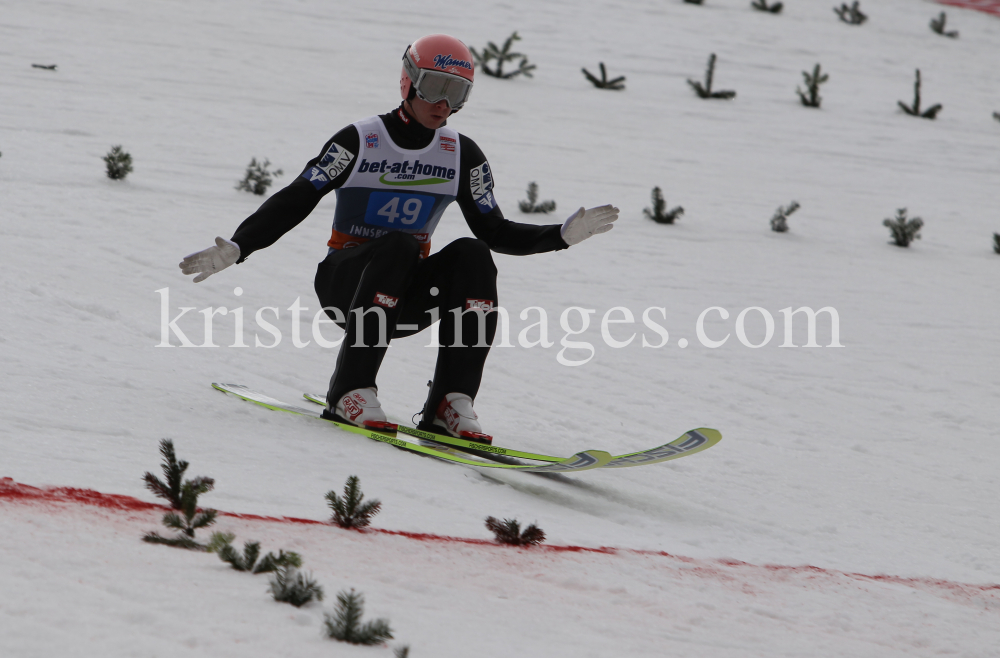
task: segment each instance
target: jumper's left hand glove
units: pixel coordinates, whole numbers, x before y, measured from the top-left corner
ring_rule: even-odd
[[[619,209],[609,205],[588,209],[581,208],[566,220],[561,229],[561,237],[568,245],[573,246],[594,235],[610,231],[613,227],[613,223],[618,217]]]

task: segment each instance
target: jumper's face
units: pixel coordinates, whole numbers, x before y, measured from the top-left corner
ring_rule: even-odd
[[[407,101],[411,115],[422,125],[430,129],[436,129],[440,128],[451,114],[451,109],[446,100],[442,100],[436,103],[430,103],[421,99],[417,96]]]

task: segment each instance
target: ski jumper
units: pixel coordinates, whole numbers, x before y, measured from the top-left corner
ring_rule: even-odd
[[[440,319],[438,357],[431,389],[424,407],[424,420],[429,423],[443,395],[457,391],[475,398],[496,326],[496,269],[490,251],[520,256],[567,248],[560,235],[560,225],[540,226],[521,224],[504,219],[494,197],[492,170],[478,146],[470,139],[445,126],[434,131],[421,125],[401,107],[392,112],[360,121],[339,131],[291,184],[274,195],[241,224],[231,239],[241,247],[240,263],[254,251],[269,246],[303,220],[327,193],[336,190],[337,201],[327,256],[317,267],[315,290],[328,316],[346,331],[328,393],[328,401],[357,388],[377,387],[376,377],[390,340],[418,333]],[[457,202],[475,238],[459,238],[431,255],[432,236],[447,205]],[[461,339],[455,334],[455,308],[461,315]],[[385,319],[386,331],[381,330],[379,313],[370,311],[378,307]],[[478,308],[485,312],[484,327],[479,312],[460,312]]]

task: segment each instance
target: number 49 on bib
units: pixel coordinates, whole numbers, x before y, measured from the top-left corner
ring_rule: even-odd
[[[427,222],[435,201],[434,196],[393,192],[381,192],[375,191],[370,194],[364,221],[368,224],[394,229],[414,230],[423,228]]]

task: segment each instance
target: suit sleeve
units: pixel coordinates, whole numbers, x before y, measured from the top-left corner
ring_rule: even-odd
[[[240,247],[240,264],[254,251],[271,246],[281,237],[300,223],[313,211],[323,196],[342,186],[349,176],[354,164],[360,145],[360,139],[356,128],[352,124],[338,132],[326,143],[318,156],[308,162],[301,174],[288,185],[265,201],[258,210],[241,223],[231,239]]]
[[[470,228],[475,236],[485,242],[493,251],[510,255],[527,255],[564,249],[569,246],[561,239],[559,224],[543,226],[519,223],[505,219],[493,194],[493,175],[485,156],[475,142],[464,135],[460,135],[461,169],[459,189],[457,201]]]

